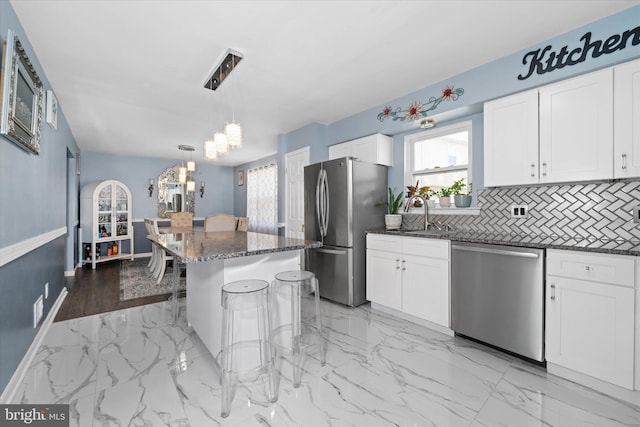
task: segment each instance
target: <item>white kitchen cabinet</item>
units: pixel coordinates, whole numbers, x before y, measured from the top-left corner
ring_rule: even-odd
[[[613,77],[614,67],[605,69],[485,103],[484,108],[484,154],[485,186],[495,186],[587,181],[613,178],[614,140],[614,112]],[[626,105],[620,109],[632,110],[627,105],[640,102],[631,95],[621,101]],[[631,164],[631,156],[636,156],[640,166],[640,149],[633,153],[627,149],[626,161]],[[629,83],[622,85],[626,88],[633,87],[633,71],[627,71]],[[630,126],[623,112],[621,126]],[[639,139],[640,126],[636,124],[635,138]],[[638,121],[638,113],[632,119]]]
[[[558,250],[547,250],[546,308],[546,356],[547,362],[632,390],[634,386],[634,338],[635,258],[631,257]]]
[[[134,252],[133,243],[132,206],[130,190],[122,182],[114,180],[106,180],[88,183],[82,188],[80,203],[81,217],[81,228],[83,232],[83,243],[90,244],[89,258],[82,261],[91,264],[94,270],[97,263],[115,259],[129,258],[133,259]],[[114,243],[119,250],[114,254],[109,250],[107,256],[100,256],[100,247],[103,243],[114,248]],[[128,242],[128,248],[122,248],[122,242]]]
[[[602,70],[541,87],[539,91],[540,141],[540,182],[563,182],[610,179],[613,175],[613,68]]]
[[[640,60],[636,60],[614,67],[614,178],[640,177]]]
[[[449,296],[450,280],[450,242],[446,240],[368,234],[367,239],[367,299],[373,302],[447,328],[450,324],[450,300]]]
[[[401,259],[401,254],[374,250],[367,250],[366,294],[366,298],[370,301],[382,304],[396,310],[402,310],[402,273],[400,265]]]
[[[361,161],[389,166],[393,166],[393,138],[380,134],[374,134],[365,137],[333,145],[329,147],[329,160],[349,156],[353,157]]]
[[[484,104],[484,182],[486,186],[523,185],[538,183],[538,89],[501,98]]]

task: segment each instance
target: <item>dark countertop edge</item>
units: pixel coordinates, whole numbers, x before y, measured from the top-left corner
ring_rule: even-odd
[[[383,230],[367,230],[365,233],[404,237],[427,238],[432,239],[449,240],[453,242],[462,242],[491,244],[521,247],[526,247],[542,249],[556,249],[609,254],[633,256],[640,256],[640,241],[634,246],[638,249],[619,249],[603,247],[599,247],[579,246],[582,241],[584,245],[596,243],[594,241],[586,239],[581,239],[575,238],[566,240],[574,240],[576,245],[566,245],[536,242],[535,240],[546,239],[552,238],[552,236],[531,236],[531,241],[513,241],[497,238],[493,239],[465,236],[466,231],[443,235],[422,235],[410,234],[409,232],[415,230],[404,230],[398,231],[381,229]],[[603,246],[607,244],[634,244],[631,242],[618,242],[614,240],[604,241],[598,240]]]
[[[322,246],[322,242],[309,241],[302,245],[294,245],[283,248],[261,249],[262,250],[247,251],[233,252],[221,254],[217,254],[204,257],[182,257],[174,252],[168,250],[171,255],[178,258],[179,262],[184,263],[192,263],[205,262],[213,260],[222,260],[243,257],[267,254],[272,253],[292,251],[313,248],[317,248]]]

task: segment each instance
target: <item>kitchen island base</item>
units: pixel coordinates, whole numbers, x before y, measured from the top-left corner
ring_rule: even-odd
[[[221,348],[221,328],[222,322],[221,291],[223,284],[239,280],[258,279],[267,281],[271,283],[277,273],[285,271],[301,269],[301,251],[286,251],[204,262],[187,264],[187,319],[191,326],[217,361]],[[255,339],[255,317],[249,312],[246,317],[237,323],[237,334],[244,340],[250,340]],[[255,365],[256,360],[243,360],[239,363],[248,366]]]

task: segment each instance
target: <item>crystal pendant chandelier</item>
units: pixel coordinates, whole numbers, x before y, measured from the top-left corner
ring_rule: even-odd
[[[187,191],[195,192],[195,182],[193,181],[191,172],[195,172],[196,168],[195,163],[191,158],[191,154],[194,150],[194,146],[184,145],[179,145],[178,148],[182,151],[181,160],[181,165],[178,169],[178,178],[179,184],[187,184]],[[190,152],[190,159],[185,166],[184,155],[185,150]],[[188,188],[192,188],[191,190]]]
[[[212,139],[205,141],[204,146],[205,158],[208,160],[217,160],[220,156],[228,154],[230,149],[240,148],[242,145],[242,130],[239,123],[235,122],[235,98],[232,97],[232,120],[225,123],[224,131],[215,131]],[[221,62],[204,84],[205,88],[215,91],[235,68],[242,58],[241,54],[229,49]],[[235,91],[235,79],[234,81],[234,93]],[[237,93],[232,94],[237,97]]]
[[[213,161],[218,159],[217,152],[215,146],[214,140],[213,139],[209,139],[205,141],[204,146],[204,155],[206,160],[210,160]]]

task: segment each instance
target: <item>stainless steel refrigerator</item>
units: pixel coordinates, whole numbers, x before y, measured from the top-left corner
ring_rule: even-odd
[[[366,245],[365,230],[384,227],[385,206],[374,206],[380,202],[385,202],[387,197],[387,170],[385,166],[362,162],[346,157],[306,166],[304,171],[305,213],[305,239],[323,241],[323,247],[308,251],[307,268],[315,274],[319,282],[321,296],[330,300],[350,306],[357,306],[366,302]]]

